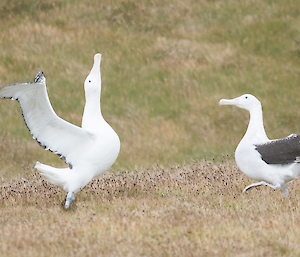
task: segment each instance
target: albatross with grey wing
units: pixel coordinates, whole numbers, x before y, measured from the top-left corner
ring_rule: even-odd
[[[246,133],[238,145],[235,152],[235,159],[238,166],[242,172],[250,178],[259,182],[247,186],[243,191],[244,192],[253,187],[263,185],[276,189],[282,188],[284,190],[286,199],[288,196],[288,183],[297,178],[300,172],[300,135],[294,134],[282,139],[269,140],[264,129],[263,120],[262,107],[260,101],[254,96],[250,94],[245,94],[234,99],[223,99],[219,101],[219,105],[233,105],[248,110],[250,114],[250,121]]]
[[[84,83],[85,96],[86,100],[81,127],[76,126],[58,117],[51,106],[47,92],[46,85],[46,80],[42,71],[37,74],[34,83],[23,83],[13,84],[0,89],[0,98],[9,98],[19,101],[25,122],[33,136],[46,150],[50,150],[61,157],[70,166],[67,168],[56,168],[37,162],[35,167],[53,184],[61,187],[68,192],[66,199],[65,208],[68,208],[74,198],[74,194],[80,190],[94,178],[104,172],[111,167],[117,158],[120,150],[120,141],[118,136],[112,128],[104,119],[102,115],[100,106],[101,80],[100,70],[101,54],[94,55],[94,64]]]

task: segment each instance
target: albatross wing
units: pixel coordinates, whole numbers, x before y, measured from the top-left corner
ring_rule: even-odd
[[[64,120],[57,116],[52,107],[47,93],[46,84],[46,80],[41,70],[37,75],[34,83],[19,83],[10,85],[0,89],[0,98],[10,98],[14,100],[18,100],[20,104],[25,122],[33,137],[37,140],[39,144],[47,150],[49,149],[61,158],[72,168],[73,165],[77,165],[93,144],[93,135],[89,133],[80,127],[74,125]]]
[[[286,164],[295,162],[299,159],[300,155],[300,135],[296,134],[291,134],[291,135],[285,138],[280,139],[272,140],[266,143],[262,144],[255,145],[256,149],[261,155],[262,160],[263,160],[268,164]]]

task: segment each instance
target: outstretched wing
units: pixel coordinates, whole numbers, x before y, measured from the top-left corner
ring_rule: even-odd
[[[41,146],[52,151],[65,161],[71,167],[78,164],[80,162],[81,158],[93,145],[93,135],[87,132],[80,127],[74,125],[64,120],[57,116],[52,107],[47,93],[46,84],[46,80],[41,70],[37,75],[34,83],[19,83],[10,85],[0,89],[0,98],[10,98],[19,102],[21,107],[24,119],[27,126],[33,136]]]
[[[268,164],[286,164],[296,162],[298,158],[299,160],[300,154],[300,135],[295,134],[291,134],[291,135],[285,138],[280,139],[272,140],[264,144],[256,145],[255,144],[256,149],[261,155],[262,160],[263,160]]]

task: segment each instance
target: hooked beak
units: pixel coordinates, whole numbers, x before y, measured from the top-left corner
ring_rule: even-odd
[[[240,100],[240,97],[236,97],[238,98],[230,99],[221,99],[219,102],[220,107],[222,105],[235,105],[235,106],[239,104]]]
[[[101,59],[101,55],[102,54],[99,53],[95,54],[94,59],[94,64],[90,72],[90,75],[94,75],[100,72],[100,65]]]

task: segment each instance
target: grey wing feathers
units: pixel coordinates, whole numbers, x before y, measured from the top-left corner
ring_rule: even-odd
[[[41,70],[37,75],[34,83],[21,83],[10,85],[0,89],[0,98],[11,98],[19,101],[25,122],[32,135],[39,143],[43,147],[52,151],[57,154],[70,165],[70,167],[79,163],[82,155],[86,154],[93,144],[93,136],[81,128],[66,121],[57,116],[52,107],[48,96],[45,82],[45,78]]]
[[[261,155],[262,160],[263,160],[268,164],[286,164],[296,162],[298,162],[300,155],[300,135],[296,134],[293,134],[285,138],[270,141],[270,142],[263,144],[255,145],[256,149]]]

